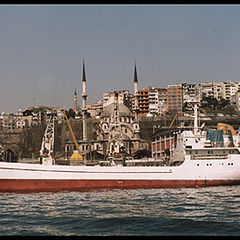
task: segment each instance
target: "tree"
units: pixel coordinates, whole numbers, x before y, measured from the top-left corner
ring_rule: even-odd
[[[66,114],[69,119],[71,118],[75,119],[75,113],[73,109],[71,107],[66,113]]]
[[[208,97],[204,96],[203,95],[201,102],[201,106],[205,108],[210,108],[215,110],[218,106],[219,102],[218,101],[215,97],[209,96]]]
[[[226,99],[222,98],[220,98],[218,106],[218,109],[226,108],[225,107],[230,105],[230,101]]]

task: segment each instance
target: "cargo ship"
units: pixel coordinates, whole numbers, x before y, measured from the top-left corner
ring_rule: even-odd
[[[76,166],[54,165],[51,158],[46,155],[42,160],[42,164],[28,164],[22,163],[0,162],[0,192],[29,192],[52,191],[81,191],[101,189],[130,189],[171,188],[194,187],[201,187],[240,184],[240,157],[239,136],[223,129],[211,129],[203,130],[197,126],[197,115],[195,110],[194,128],[191,130],[179,130],[176,135],[176,143],[172,154],[173,164],[167,164],[159,166],[137,166],[132,163],[144,160],[129,160],[122,164],[115,164],[113,160],[109,166],[99,164],[94,166]],[[143,161],[153,162],[157,159],[149,158]]]

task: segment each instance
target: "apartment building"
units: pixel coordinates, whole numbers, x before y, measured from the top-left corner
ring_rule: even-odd
[[[218,100],[219,100],[223,97],[222,86],[224,84],[220,83],[214,83],[213,88],[213,93],[214,91],[213,96],[213,97],[217,99]]]
[[[5,129],[16,129],[16,125],[17,115],[12,113],[2,113],[2,128]]]
[[[231,97],[236,94],[239,89],[240,91],[240,83],[238,82],[234,82],[228,81],[230,82],[223,82],[222,85],[222,97],[227,100],[231,101]]]
[[[49,116],[53,114],[55,123],[62,123],[65,119],[64,115],[61,108],[40,107],[31,107],[24,110],[23,111],[19,109],[16,114],[10,113],[1,113],[1,125],[2,129],[20,129],[28,127],[36,126],[42,123],[43,122],[47,122]]]
[[[149,91],[149,113],[154,116],[156,115],[160,116],[165,114],[167,110],[167,89],[165,88],[150,88]]]
[[[121,104],[128,105],[130,101],[129,99],[130,97],[129,98],[130,93],[129,95],[129,90],[118,90],[120,91],[116,91],[108,92],[103,94],[103,108],[107,107],[109,104],[114,103],[115,99],[116,95],[117,96],[117,100],[119,104]]]
[[[196,84],[186,83],[182,83],[181,86],[182,86],[183,96],[183,100],[184,104],[186,101],[187,103],[200,102],[199,89]]]
[[[140,118],[142,116],[146,116],[149,111],[149,90],[152,88],[148,87],[150,88],[146,88],[144,89],[138,90],[138,102],[139,110],[139,114]]]
[[[200,84],[199,85],[200,97],[202,98],[203,96],[208,97],[214,97],[214,83],[212,82],[205,82]]]
[[[93,103],[93,104],[86,105],[87,110],[90,114],[92,118],[94,118],[98,117],[103,110],[103,101],[98,101],[97,103]]]
[[[181,85],[168,85],[167,90],[167,100],[168,112],[173,114],[177,114],[176,113],[181,116],[183,112],[182,113],[183,107],[183,90]]]

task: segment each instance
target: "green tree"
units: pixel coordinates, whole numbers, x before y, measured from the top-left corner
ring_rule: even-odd
[[[66,113],[66,114],[69,120],[71,118],[75,119],[75,113],[73,109],[71,107]]]
[[[205,97],[207,96],[203,96],[201,101],[201,105],[204,109],[205,108],[215,109],[213,110],[217,109],[219,103],[217,99],[215,97],[209,96]]]
[[[230,101],[226,99],[222,98],[220,98],[218,106],[218,109],[221,109],[226,107],[230,105]]]

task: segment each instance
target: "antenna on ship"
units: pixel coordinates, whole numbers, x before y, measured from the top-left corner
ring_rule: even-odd
[[[198,115],[197,108],[198,110],[197,104],[196,102],[194,105],[194,135],[197,135],[198,131]]]

